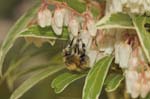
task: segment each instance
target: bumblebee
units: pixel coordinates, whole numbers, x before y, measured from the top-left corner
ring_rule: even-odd
[[[66,65],[68,70],[69,69],[71,71],[75,71],[80,72],[84,70],[87,70],[89,67],[89,58],[86,54],[86,47],[84,43],[83,43],[81,39],[77,38],[73,38],[72,40],[64,50],[63,49],[64,62]]]

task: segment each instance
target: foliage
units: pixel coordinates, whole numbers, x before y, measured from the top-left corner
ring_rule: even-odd
[[[10,99],[18,99],[23,95],[35,85],[46,78],[51,76],[59,72],[65,68],[62,57],[62,49],[66,46],[65,42],[69,39],[69,32],[67,27],[63,27],[63,31],[62,35],[58,36],[56,35],[51,26],[43,28],[36,24],[29,25],[32,19],[36,18],[37,13],[40,5],[41,4],[40,0],[36,0],[35,5],[19,19],[16,23],[10,30],[0,49],[0,72],[1,76],[0,83],[1,84],[6,80],[7,83],[10,90],[14,89],[14,85],[15,81],[16,81],[22,77],[27,76],[25,80],[12,92]],[[112,55],[108,55],[98,61],[94,64],[93,68],[82,73],[76,73],[68,71],[59,75],[52,81],[51,86],[57,94],[62,92],[72,83],[84,77],[86,77],[84,86],[83,90],[82,99],[98,99],[102,91],[103,87],[105,87],[106,92],[111,92],[116,91],[124,80],[124,75],[121,73],[109,73],[112,69],[112,65],[114,57],[113,53]],[[121,13],[114,13],[116,14],[111,14],[102,18],[98,20],[97,25],[96,23],[98,29],[123,28],[121,29],[132,29],[136,30],[142,46],[149,62],[150,62],[150,36],[149,32],[145,30],[144,24],[149,23],[149,17],[143,16],[131,16],[127,14]],[[20,48],[20,52],[10,60],[8,67],[5,67],[5,62],[8,56],[9,58],[9,53],[15,46],[15,41],[19,38],[25,38],[27,41],[32,42],[38,45],[42,45],[41,48],[36,47],[29,43],[22,43],[22,47]],[[60,2],[65,2],[73,9],[82,14],[86,9],[86,2],[83,0],[56,0]],[[38,58],[38,54],[40,58],[43,58],[43,61],[36,64],[27,63],[30,59],[34,58]],[[95,18],[99,15],[99,10],[92,6],[91,10]],[[42,44],[46,41],[52,43],[52,42],[56,43],[53,45],[47,44],[45,49]],[[98,0],[100,4],[104,0]],[[26,67],[23,64],[30,65]],[[30,38],[31,40],[27,39]]]

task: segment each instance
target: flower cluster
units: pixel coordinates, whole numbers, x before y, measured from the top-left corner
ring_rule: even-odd
[[[107,0],[107,2],[106,13],[110,13],[123,12],[129,13],[144,14],[146,12],[150,11],[150,1],[148,0]]]
[[[78,14],[74,10],[70,9],[68,9],[67,5],[63,5],[59,4],[55,5],[55,9],[56,10],[52,11],[48,9],[48,4],[43,3],[45,4],[42,4],[38,13],[38,23],[42,28],[44,27],[51,26],[56,35],[62,35],[63,29],[64,26],[68,28],[70,39],[74,39],[74,38],[82,40],[82,44],[85,44],[85,49],[82,50],[86,52],[83,54],[85,54],[89,57],[90,63],[89,67],[92,67],[99,59],[108,54],[112,54],[114,52],[115,59],[115,63],[119,65],[125,72],[126,84],[127,88],[127,92],[130,93],[133,98],[138,98],[136,97],[141,96],[143,99],[150,91],[150,71],[147,60],[146,61],[145,55],[140,45],[136,32],[131,30],[130,32],[125,30],[113,29],[97,30],[95,22],[97,22],[96,21],[93,16],[89,10],[86,11],[82,14]],[[125,12],[134,13],[138,13],[142,14],[150,10],[150,1],[148,0],[107,0],[106,7],[106,14],[108,13]],[[80,48],[79,41],[77,44],[76,40],[74,45],[72,46],[76,46],[76,43]],[[73,49],[77,49],[75,48],[73,47]]]
[[[82,35],[82,31],[84,35],[84,33],[86,33],[92,37],[96,36],[97,30],[95,23],[95,21],[91,13],[89,12],[91,11],[87,11],[81,15],[77,15],[76,13],[78,12],[71,11],[65,7],[67,5],[57,5],[56,4],[55,9],[53,14],[52,11],[49,10],[46,4],[42,4],[42,5],[38,13],[38,24],[42,27],[50,26],[51,25],[53,29],[56,34],[56,35],[60,35],[62,34],[63,26],[67,26],[70,33],[71,33],[70,36],[76,37],[80,35]]]
[[[140,97],[145,98],[146,96],[150,91],[150,69],[147,63],[148,63],[146,59],[142,49],[136,36],[131,34],[126,36],[125,37],[124,35],[125,39],[115,44],[115,62],[117,65],[118,63],[120,67],[125,70],[125,74],[126,82],[127,92],[131,94],[132,98],[137,98],[138,96],[142,96]]]

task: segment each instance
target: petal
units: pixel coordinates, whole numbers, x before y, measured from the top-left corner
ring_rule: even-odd
[[[45,27],[46,27],[46,23],[45,22],[46,18],[43,12],[44,11],[39,11],[38,14],[38,23],[42,28]]]
[[[125,72],[126,84],[127,92],[131,94],[132,97],[137,97],[138,96],[140,91],[139,92],[140,88],[140,84],[138,83],[138,79],[139,77],[137,72],[133,70],[128,70],[126,71]]]
[[[54,22],[54,20],[52,20],[52,26],[53,30],[56,34],[57,35],[61,35],[62,33],[62,27],[57,27],[57,26]]]
[[[46,24],[48,26],[52,25],[51,24],[52,14],[50,10],[46,9],[44,11],[45,16],[46,20],[45,18]]]
[[[146,97],[150,90],[150,88],[147,83],[143,83],[142,85],[141,92],[141,97],[144,98]]]
[[[131,97],[133,98],[137,98],[140,94],[140,89],[139,91],[140,87],[140,84],[136,83],[132,85],[134,86],[133,87],[131,93]]]
[[[67,26],[68,26],[70,17],[70,12],[66,9],[64,9],[64,25]]]
[[[94,20],[88,20],[87,25],[88,32],[89,32],[91,36],[96,36],[97,30]]]
[[[129,58],[130,60],[130,55],[132,51],[132,49],[130,45],[123,43],[121,43],[119,49],[119,56],[120,60],[119,64],[121,68],[128,68]]]
[[[88,57],[89,55],[90,61],[90,66],[88,66],[92,68],[94,65],[95,64],[98,53],[98,52],[94,50],[91,50],[87,52]]]
[[[69,29],[73,36],[77,36],[79,31],[79,25],[78,21],[74,18],[72,18],[69,23]]]
[[[80,36],[84,44],[86,45],[86,49],[89,49],[91,46],[92,42],[92,38],[89,33],[85,30],[81,30]]]
[[[64,9],[56,9],[54,13],[54,21],[57,27],[62,27],[63,26],[64,14]]]

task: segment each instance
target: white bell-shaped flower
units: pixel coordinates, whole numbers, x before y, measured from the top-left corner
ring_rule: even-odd
[[[38,12],[38,24],[43,28],[47,26],[50,26],[51,24],[52,15],[50,10],[47,8],[43,9]]]
[[[145,0],[145,2],[143,2],[143,4],[145,11],[150,11],[150,4],[149,0]]]
[[[130,93],[132,98],[137,98],[140,94],[141,85],[140,84],[137,80],[134,84],[133,82],[133,86],[132,84],[131,89],[132,87],[131,91],[132,89],[131,93]]]
[[[64,26],[68,26],[70,17],[70,13],[69,10],[65,9],[64,10]]]
[[[130,93],[133,98],[137,98],[139,96],[140,92],[140,84],[138,82],[139,76],[137,72],[137,71],[132,70],[128,70],[125,72],[126,84],[127,92]]]
[[[112,0],[112,9],[114,13],[118,12],[122,12],[122,7],[123,9],[122,5],[122,2],[119,0]]]
[[[63,27],[64,13],[65,12],[64,9],[61,9],[57,8],[54,13],[54,14],[53,18],[56,26],[59,27]]]
[[[69,22],[69,30],[72,34],[73,36],[77,36],[79,31],[79,23],[76,18],[71,18]]]
[[[135,7],[130,10],[132,14],[133,13],[139,13],[140,9],[139,11],[139,7]]]
[[[97,28],[95,23],[94,20],[88,20],[87,23],[87,29],[91,36],[95,37],[97,32]]]
[[[89,67],[92,68],[94,65],[95,64],[98,53],[98,51],[94,50],[90,50],[87,52],[87,56],[88,55],[90,59],[90,63]]]
[[[120,60],[119,64],[121,68],[128,68],[128,65],[130,57],[132,50],[131,46],[125,43],[120,43],[119,52],[119,56]]]
[[[150,90],[150,86],[146,83],[142,83],[141,92],[141,97],[144,98],[146,97]]]
[[[57,27],[57,26],[54,21],[53,19],[52,21],[52,27],[53,31],[57,34],[55,35],[61,35],[62,33],[63,27]]]
[[[86,31],[88,30],[81,30],[80,36],[83,42],[86,46],[87,51],[89,49],[90,49],[92,42],[92,38],[88,32]]]

